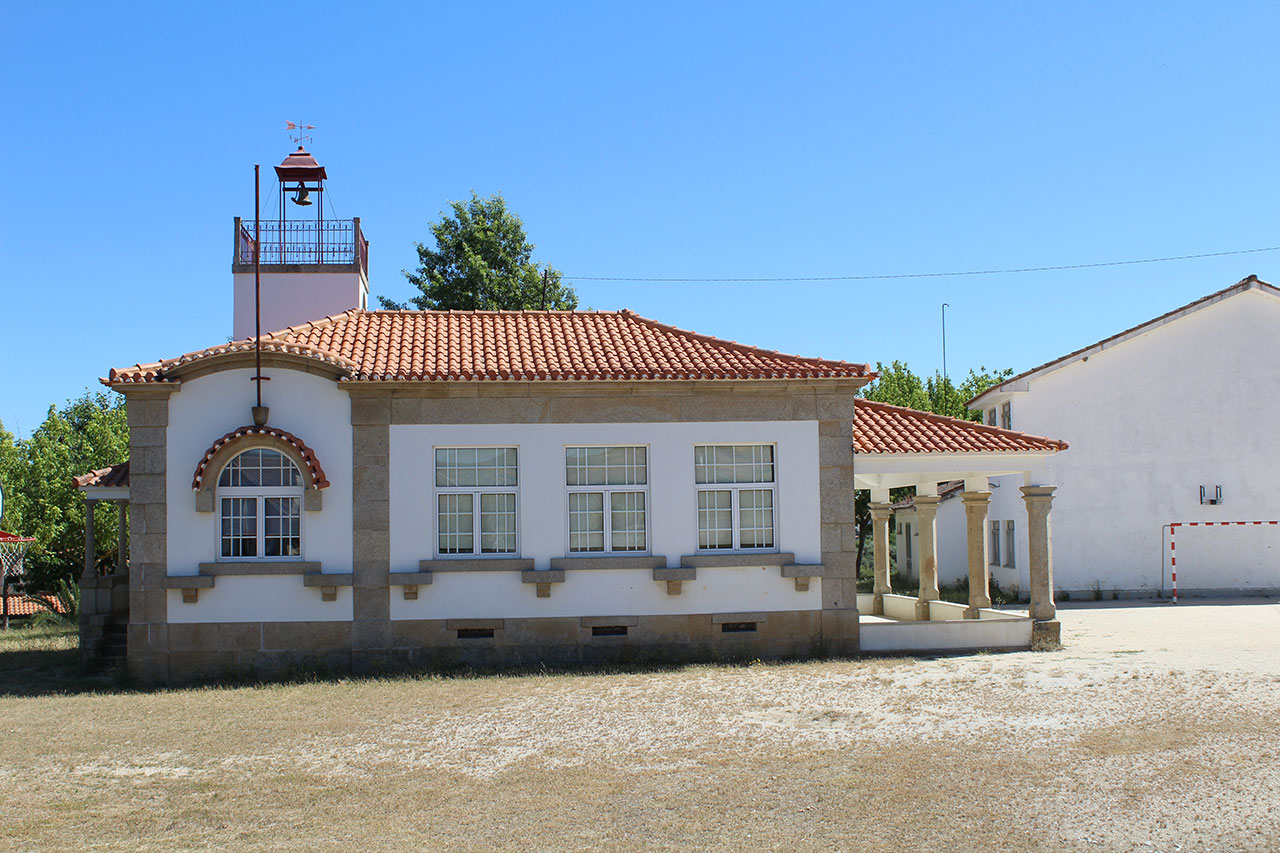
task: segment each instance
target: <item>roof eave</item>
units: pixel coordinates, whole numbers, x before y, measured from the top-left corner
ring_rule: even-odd
[[[987,398],[1002,393],[1027,391],[1031,381],[1089,358],[1098,353],[1127,342],[1139,336],[1242,293],[1255,290],[1280,298],[1280,289],[1258,278],[1253,274],[1234,285],[1182,306],[1110,337],[1014,376],[1004,382],[987,389],[967,402],[966,407],[972,409],[981,408]]]

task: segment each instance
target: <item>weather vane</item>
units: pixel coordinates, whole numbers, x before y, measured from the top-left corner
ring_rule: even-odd
[[[290,139],[302,146],[305,142],[312,142],[313,138],[305,132],[315,128],[316,126],[311,125],[300,122],[286,121],[287,130],[292,131],[296,131],[296,133],[290,133]]]

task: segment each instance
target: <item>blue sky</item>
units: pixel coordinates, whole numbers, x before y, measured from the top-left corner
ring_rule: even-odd
[[[311,149],[329,170],[329,198],[340,217],[360,216],[370,240],[372,291],[399,299],[410,294],[400,271],[415,265],[414,246],[450,199],[502,191],[547,260],[575,281],[584,308],[628,308],[667,323],[772,349],[858,361],[903,359],[920,373],[940,367],[939,306],[948,302],[947,360],[953,376],[973,366],[1028,368],[1233,283],[1249,273],[1280,280],[1280,252],[1138,266],[974,277],[792,284],[666,284],[576,281],[585,276],[724,278],[888,274],[1086,263],[1280,245],[1271,210],[1278,180],[1275,42],[1280,10],[1275,4],[1091,3],[313,3],[302,4],[0,4],[0,163],[0,248],[6,258],[0,331],[0,422],[22,436],[37,428],[48,406],[79,394],[113,366],[167,357],[226,340],[231,330],[231,218],[252,215],[252,165],[269,169],[291,150],[284,119],[317,124]]]

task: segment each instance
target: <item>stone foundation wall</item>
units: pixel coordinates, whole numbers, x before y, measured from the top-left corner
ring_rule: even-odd
[[[785,611],[753,614],[712,614],[616,617],[577,617],[489,620],[422,620],[390,622],[390,646],[373,653],[362,645],[352,622],[272,622],[169,624],[163,631],[168,652],[166,672],[152,672],[153,679],[175,683],[230,676],[272,678],[314,671],[373,673],[401,669],[443,670],[458,667],[558,666],[802,658],[823,653],[822,611]],[[607,630],[625,626],[626,635],[597,635],[593,629]],[[492,632],[492,637],[459,637],[461,632]],[[754,621],[755,631],[732,630]]]

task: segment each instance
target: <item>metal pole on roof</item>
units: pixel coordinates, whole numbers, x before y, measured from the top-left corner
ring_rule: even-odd
[[[944,411],[949,400],[949,389],[950,385],[946,362],[946,339],[945,335],[946,325],[946,309],[950,305],[944,302],[941,307],[942,323],[942,358],[943,378],[944,382],[943,387],[943,405]]]
[[[255,357],[257,400],[256,406],[260,409],[262,405],[262,394],[260,314],[260,165],[255,163],[255,232],[254,255],[255,287]]]

